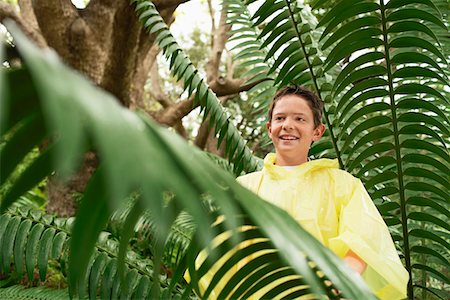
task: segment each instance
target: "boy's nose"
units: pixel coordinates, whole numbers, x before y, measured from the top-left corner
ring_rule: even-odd
[[[286,118],[283,123],[283,128],[286,129],[291,129],[293,128],[292,124],[292,120],[291,120],[288,118]]]

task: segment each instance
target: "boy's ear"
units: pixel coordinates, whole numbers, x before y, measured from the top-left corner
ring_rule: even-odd
[[[269,138],[272,139],[271,128],[271,123],[270,121],[266,123],[266,127]]]
[[[313,140],[314,142],[319,140],[322,136],[324,133],[326,128],[324,124],[319,124],[314,130],[313,136]]]

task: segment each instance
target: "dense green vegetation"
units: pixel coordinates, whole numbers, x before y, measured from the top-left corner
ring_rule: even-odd
[[[70,295],[109,298],[119,294],[126,298],[142,294],[152,298],[193,297],[198,278],[208,270],[212,262],[208,259],[199,267],[194,265],[194,257],[218,234],[230,230],[237,233],[210,251],[212,261],[228,251],[241,239],[268,238],[259,244],[238,250],[217,274],[218,279],[241,257],[273,248],[272,254],[255,259],[253,269],[242,270],[242,278],[232,278],[224,294],[245,297],[246,287],[257,286],[280,276],[303,275],[294,284],[311,286],[291,296],[314,293],[334,298],[332,290],[336,286],[347,299],[370,299],[370,293],[361,281],[345,268],[333,254],[322,246],[284,212],[263,201],[237,184],[233,175],[256,170],[259,161],[252,153],[235,125],[238,121],[230,117],[175,39],[150,1],[131,1],[143,26],[153,34],[168,61],[173,75],[209,116],[231,167],[189,145],[177,135],[159,126],[142,114],[120,107],[115,99],[63,65],[53,53],[41,51],[31,45],[12,23],[6,25],[22,58],[22,68],[3,68],[0,74],[1,187],[0,252],[3,286],[13,286],[3,293],[21,294],[23,290],[18,286],[25,272],[29,282],[46,280],[47,269],[66,278]],[[448,299],[450,247],[449,223],[450,175],[450,140],[448,60],[448,8],[443,1],[364,0],[317,1],[312,8],[293,0],[242,1],[222,1],[232,27],[231,36],[242,76],[259,83],[249,91],[242,110],[254,110],[248,125],[259,126],[271,95],[277,87],[293,82],[311,87],[325,100],[327,135],[311,149],[311,157],[336,157],[342,168],[361,178],[388,225],[411,279],[408,289],[408,299]],[[76,171],[84,152],[89,149],[97,152],[101,162],[82,197],[73,226],[66,226],[69,221],[13,207],[30,198],[30,192],[54,171],[66,177]],[[182,277],[188,267],[193,275],[192,285],[185,284]],[[243,225],[257,225],[244,233],[235,229]],[[273,296],[287,288],[283,283],[273,289]],[[44,140],[49,144],[44,150],[36,151]],[[226,216],[224,221],[214,223],[218,214]],[[240,284],[242,288],[235,292],[231,288]]]

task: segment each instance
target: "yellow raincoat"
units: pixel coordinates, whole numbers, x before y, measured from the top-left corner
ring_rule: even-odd
[[[264,199],[286,210],[304,228],[338,256],[343,258],[350,249],[366,262],[367,268],[361,275],[372,291],[381,299],[392,300],[405,298],[408,275],[400,260],[387,227],[360,180],[345,171],[339,170],[337,160],[319,159],[289,168],[274,165],[275,161],[275,154],[269,154],[265,157],[263,170],[242,176],[237,179],[241,184],[254,192]],[[215,271],[213,269],[201,279],[200,290],[205,291]],[[211,293],[210,299],[216,298],[223,286],[220,282]],[[227,274],[228,279],[234,274]],[[241,260],[240,265],[246,265]]]

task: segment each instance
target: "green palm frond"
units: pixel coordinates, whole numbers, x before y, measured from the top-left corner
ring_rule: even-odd
[[[343,168],[361,178],[381,212],[405,260],[405,265],[414,278],[408,292],[410,298],[414,297],[413,286],[425,290],[442,298],[448,279],[443,273],[448,264],[448,257],[439,253],[449,253],[449,236],[439,238],[435,231],[447,233],[450,210],[448,204],[450,185],[450,161],[448,148],[450,144],[448,62],[448,29],[445,22],[448,18],[448,2],[426,0],[408,1],[398,0],[384,1],[362,0],[339,1],[317,0],[313,9],[326,11],[317,26],[307,7],[295,1],[268,0],[264,1],[245,1],[256,8],[253,27],[263,27],[260,37],[263,47],[269,47],[267,58],[274,61],[272,71],[276,73],[275,82],[282,85],[292,81],[314,87],[316,91],[325,101],[325,116],[329,134],[311,148],[311,154],[337,156]],[[423,262],[423,257],[435,262],[430,266]],[[441,293],[437,292],[436,286],[441,286]],[[440,282],[432,285],[430,279]],[[241,0],[231,1],[235,5]]]
[[[339,1],[323,18],[319,24],[325,28],[322,37],[323,49],[331,48],[325,63],[325,72],[340,64],[342,69],[333,84],[332,95],[337,101],[334,124],[339,127],[338,140],[341,151],[346,154],[343,158],[345,168],[363,178],[366,186],[390,226],[399,230],[394,237],[401,246],[405,260],[405,265],[413,279],[407,290],[411,300],[414,296],[413,287],[427,289],[416,276],[415,270],[423,270],[443,284],[449,284],[448,278],[438,275],[449,266],[449,260],[434,250],[449,251],[448,238],[438,238],[431,228],[448,231],[450,188],[450,158],[448,148],[450,144],[450,122],[448,117],[449,101],[443,90],[449,87],[448,77],[443,70],[448,70],[447,58],[441,48],[440,40],[431,28],[437,26],[448,32],[446,25],[442,22],[440,12],[432,1],[381,0],[377,1]],[[440,263],[426,266],[419,261],[424,254],[430,259],[436,259]],[[428,228],[426,235],[422,226]]]
[[[200,264],[195,259],[199,257],[201,248],[197,243],[191,244],[188,254],[189,270],[195,280],[205,275],[209,277],[208,286],[202,297],[206,299],[220,281],[222,288],[215,296],[219,299],[227,298],[236,299],[246,299],[252,297],[263,299],[271,299],[275,297],[291,298],[306,297],[315,299],[320,297],[314,294],[312,286],[307,283],[309,279],[305,276],[298,276],[294,269],[279,259],[285,255],[276,249],[278,240],[273,238],[283,233],[289,239],[297,240],[298,234],[294,231],[275,234],[268,240],[265,233],[258,229],[261,224],[269,220],[289,215],[284,211],[275,207],[269,210],[260,210],[260,205],[254,205],[251,201],[246,204],[258,211],[260,217],[256,228],[254,222],[244,215],[240,215],[242,227],[230,232],[222,222],[217,222],[213,225],[218,229],[218,239],[208,246],[208,258]],[[306,256],[306,263],[313,273],[318,275],[317,287],[324,288],[322,296],[328,299],[339,299],[333,293],[334,286],[330,284],[330,279],[323,275],[322,270]],[[250,256],[251,260],[240,266],[239,272],[234,272],[224,281],[223,276],[241,260]],[[233,240],[238,234],[243,240],[237,247]],[[212,275],[208,273],[212,267],[215,271]],[[298,252],[292,252],[291,255],[297,256]],[[265,289],[268,285],[270,285],[270,289]],[[263,288],[265,293],[260,293]],[[353,299],[353,294],[348,298]]]
[[[67,262],[69,254],[68,250],[74,218],[56,218],[50,215],[46,215],[41,211],[18,209],[17,208],[0,215],[0,263],[3,273],[19,281],[25,273],[30,282],[34,282],[35,272],[39,274],[40,282],[45,282],[50,263],[55,262],[59,267],[64,275],[67,274]],[[145,298],[155,287],[151,285],[154,270],[152,260],[142,258],[135,252],[129,250],[125,261],[126,269],[124,276],[125,280],[121,283],[118,271],[118,262],[119,242],[111,237],[108,232],[103,232],[95,246],[95,252],[89,262],[85,285],[88,290],[79,290],[80,299],[87,294],[91,300],[99,296],[103,299],[116,298],[121,295],[129,298],[133,294],[137,299]],[[169,284],[167,278],[161,278],[161,291],[167,290]],[[177,286],[172,296],[182,293]]]
[[[163,256],[162,260],[163,268],[167,268],[169,273],[177,266],[185,254],[186,250],[192,239],[193,234],[195,231],[195,223],[190,215],[182,211],[174,221],[167,236],[165,243]],[[157,234],[158,227],[155,221],[155,217],[152,217],[151,211],[145,211],[139,218],[134,227],[133,242],[133,248],[140,249],[145,249],[145,252],[155,253],[157,245],[154,238]],[[139,196],[136,196],[131,198],[126,205],[113,213],[107,227],[115,236],[120,237],[123,224],[127,217],[135,206]],[[168,194],[167,201],[170,201],[170,197]]]
[[[325,275],[347,298],[368,299],[374,298],[360,279],[347,269],[335,255],[325,248],[284,211],[264,201],[238,184],[233,176],[219,168],[196,149],[175,134],[157,126],[145,117],[125,109],[110,95],[97,88],[62,64],[53,52],[43,52],[32,45],[25,38],[12,24],[8,24],[8,29],[12,34],[27,68],[16,70],[2,70],[0,77],[3,88],[1,97],[7,108],[6,118],[2,120],[2,133],[12,134],[13,141],[18,127],[49,139],[50,145],[22,174],[2,200],[0,207],[4,210],[20,196],[53,170],[63,175],[68,175],[76,171],[82,155],[87,148],[97,152],[101,163],[97,171],[92,177],[81,200],[71,235],[69,266],[69,293],[74,295],[85,289],[88,270],[96,263],[91,261],[97,240],[113,211],[121,206],[130,194],[139,191],[141,196],[124,222],[118,261],[123,259],[128,241],[142,212],[148,209],[156,219],[157,229],[153,268],[159,271],[167,235],[174,221],[181,211],[186,211],[197,224],[198,247],[206,246],[216,235],[218,230],[209,226],[215,221],[203,199],[211,200],[227,221],[223,223],[227,231],[240,226],[239,215],[247,215],[250,222],[259,228],[258,234],[270,240],[270,245],[276,253],[272,262],[277,265],[284,265],[293,272],[302,276],[314,294],[329,294],[321,283]],[[187,263],[180,263],[171,279],[167,293],[171,293],[183,275]],[[154,272],[153,285],[159,287],[161,278]],[[0,154],[1,162],[6,161],[6,143]],[[161,294],[159,289],[152,289],[151,297],[158,298]],[[118,275],[122,274],[123,265],[118,262]],[[26,143],[37,145],[41,141],[37,139]],[[313,269],[309,264],[310,260],[315,264]],[[237,279],[232,279],[232,283],[238,285]],[[37,123],[33,126],[27,126],[32,121]],[[166,194],[173,195],[169,202]],[[237,243],[239,239],[235,238],[231,242]],[[192,285],[198,284],[194,277]],[[317,273],[316,268],[324,273]]]
[[[131,2],[136,4],[136,12],[145,29],[151,33],[155,34],[155,41],[163,51],[165,56],[170,62],[170,68],[176,78],[184,83],[184,87],[188,92],[189,96],[195,93],[195,103],[199,103],[203,110],[206,117],[209,113],[211,121],[215,124],[215,132],[218,137],[218,146],[226,139],[225,154],[234,165],[236,174],[239,174],[242,170],[249,171],[253,171],[258,167],[258,162],[253,156],[251,152],[237,130],[231,122],[216,96],[209,88],[194,66],[175,40],[161,16],[152,2],[145,0],[132,0]]]
[[[260,32],[257,27],[254,27],[251,19],[251,15],[247,7],[242,0],[226,0],[222,2],[223,9],[227,10],[227,23],[232,26],[228,43],[233,45],[232,51],[239,51],[234,57],[235,61],[239,62],[238,68],[246,70],[240,77],[249,78],[248,83],[261,81],[252,88],[249,92],[249,100],[258,104],[257,108],[260,116],[266,113],[269,104],[272,97],[276,90],[270,64],[266,61],[267,51],[263,46],[259,36]]]
[[[276,0],[264,1],[246,0],[247,4],[254,3],[258,8],[252,17],[254,26],[265,26],[258,38],[263,41],[262,46],[269,49],[265,59],[274,61],[270,71],[275,75],[275,84],[281,86],[291,83],[308,86],[317,93],[319,97],[325,101],[324,119],[328,129],[325,138],[312,146],[310,154],[316,156],[331,155],[337,158],[341,166],[343,166],[340,150],[337,144],[337,139],[333,122],[334,102],[330,95],[332,77],[324,74],[323,65],[325,55],[321,50],[318,43],[320,35],[316,28],[318,22],[316,18],[311,12],[311,8],[307,5],[294,0]]]
[[[22,285],[16,285],[0,289],[0,299],[17,300],[53,300],[68,299],[69,297],[67,289],[54,289],[42,287],[27,288]]]

